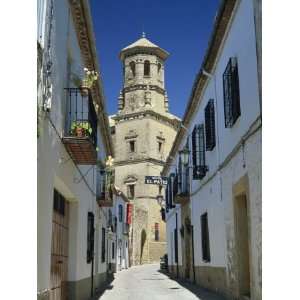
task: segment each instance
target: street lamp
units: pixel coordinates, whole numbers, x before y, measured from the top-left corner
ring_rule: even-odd
[[[165,207],[165,200],[163,196],[164,195],[158,194],[160,195],[157,195],[156,199],[159,205],[163,208]]]
[[[186,166],[187,164],[188,166],[189,160],[189,156],[190,152],[188,148],[186,147],[184,147],[183,150],[179,151],[179,154],[181,158],[182,163]]]

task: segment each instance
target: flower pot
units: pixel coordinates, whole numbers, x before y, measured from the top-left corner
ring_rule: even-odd
[[[76,132],[76,136],[79,137],[84,137],[85,135],[85,129],[80,127],[77,127],[75,131]]]
[[[90,89],[86,86],[82,85],[80,88],[80,92],[82,96],[83,97],[87,97],[89,95],[89,91]]]

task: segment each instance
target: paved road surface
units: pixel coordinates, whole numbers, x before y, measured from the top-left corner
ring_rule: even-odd
[[[102,295],[97,299],[104,300],[194,300],[198,299],[205,300],[224,300],[224,298],[194,286],[193,284],[179,283],[171,279],[167,276],[159,272],[159,266],[155,264],[147,265],[132,267],[128,270],[124,270],[116,274],[114,279]]]

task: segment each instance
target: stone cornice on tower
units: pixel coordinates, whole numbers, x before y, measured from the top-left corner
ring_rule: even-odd
[[[166,123],[172,127],[177,130],[180,126],[181,122],[179,118],[169,113],[168,112],[168,116],[156,112],[152,110],[147,110],[143,111],[131,113],[130,113],[122,115],[120,114],[111,116],[110,118],[116,123],[124,121],[127,121],[139,119],[143,118],[148,117],[152,118],[160,122],[165,123]]]
[[[123,60],[127,57],[136,54],[141,54],[143,53],[148,54],[152,54],[156,55],[163,60],[165,60],[169,55],[169,53],[155,44],[150,41],[147,38],[143,37],[126,47],[122,49],[119,55],[119,59]]]

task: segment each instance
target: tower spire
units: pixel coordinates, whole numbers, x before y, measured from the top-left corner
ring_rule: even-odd
[[[146,36],[146,34],[143,30],[142,34],[142,38],[145,38]]]

